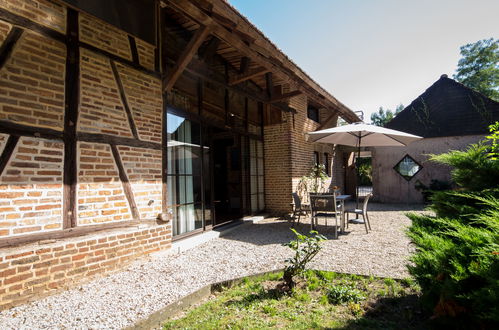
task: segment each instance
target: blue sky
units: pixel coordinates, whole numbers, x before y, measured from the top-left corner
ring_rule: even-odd
[[[499,38],[499,0],[298,0],[228,0],[232,4],[317,82],[354,111],[363,110],[367,122],[371,113],[381,107],[393,109],[400,103],[407,105],[418,96],[444,73],[452,77],[460,57],[459,46],[490,37]]]

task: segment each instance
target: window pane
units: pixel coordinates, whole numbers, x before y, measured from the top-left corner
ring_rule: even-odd
[[[264,194],[262,193],[258,195],[259,201],[259,211],[263,211],[265,208]]]
[[[394,168],[397,173],[398,173],[407,180],[409,180],[413,177],[420,171],[422,167],[411,157],[407,154]]]

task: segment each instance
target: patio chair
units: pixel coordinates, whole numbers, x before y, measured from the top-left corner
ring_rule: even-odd
[[[340,220],[342,215],[340,210],[338,209],[338,205],[336,199],[336,195],[332,194],[333,195],[310,194],[310,199],[311,221],[311,227],[313,230],[318,223],[319,218],[325,219],[325,224],[327,227],[327,220],[334,218],[335,222],[335,238],[339,237],[338,236],[338,217]]]
[[[296,215],[298,215],[298,218],[297,223],[299,224],[300,219],[301,215],[305,215],[306,216],[310,210],[310,206],[307,204],[303,204],[299,195],[295,192],[292,193],[293,201],[293,207],[292,222],[292,226],[294,226]]]
[[[364,221],[363,222],[365,226],[366,232],[367,234],[368,232],[368,227],[370,231],[372,229],[371,228],[367,211],[367,207],[369,199],[374,195],[370,192],[364,199],[362,207],[362,209],[346,209],[345,211],[346,221],[346,225],[348,229],[349,217],[350,213],[358,215],[362,215]]]

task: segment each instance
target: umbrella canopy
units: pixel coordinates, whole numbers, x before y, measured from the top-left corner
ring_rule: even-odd
[[[403,146],[417,140],[422,139],[422,137],[395,130],[385,128],[360,122],[351,124],[322,130],[308,133],[308,140],[312,142],[336,144],[351,146],[355,146],[358,148],[357,155],[359,158],[361,147],[388,146]],[[356,181],[356,195],[357,209],[359,206],[359,188]]]
[[[309,141],[314,142],[336,144],[360,147],[377,146],[403,146],[417,140],[422,139],[422,137],[399,131],[359,122],[347,125],[322,130],[308,133]]]

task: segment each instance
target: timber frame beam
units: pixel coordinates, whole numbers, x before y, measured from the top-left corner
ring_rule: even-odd
[[[237,75],[232,78],[229,79],[228,85],[231,86],[238,84],[256,77],[269,73],[269,70],[265,69],[256,69],[246,73]]]
[[[186,47],[181,54],[175,65],[170,72],[166,77],[163,82],[164,92],[169,92],[173,86],[194,56],[197,52],[199,48],[204,41],[211,32],[211,26],[204,25],[200,27],[195,33],[191,39]]]
[[[337,109],[346,120],[352,122],[359,121],[359,118],[349,109],[320,87],[309,77],[298,69],[290,68],[281,61],[270,54],[264,55],[259,49],[260,47],[244,41],[234,32],[228,29],[191,2],[187,0],[168,0],[166,4],[188,17],[195,22],[203,26],[210,26],[212,30],[212,34],[224,41],[239,51],[241,55],[247,57],[264,68],[275,74],[279,74],[285,78],[290,77],[297,85],[299,89],[316,103],[327,109]],[[291,63],[288,59],[287,62]],[[263,53],[269,53],[268,51]]]

